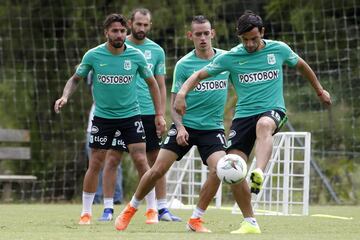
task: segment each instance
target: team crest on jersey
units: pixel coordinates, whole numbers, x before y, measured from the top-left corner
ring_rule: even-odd
[[[268,54],[267,56],[268,64],[273,65],[276,63],[276,59],[274,54]]]
[[[145,50],[144,53],[146,59],[151,59],[151,54],[152,56],[151,51],[152,50]]]
[[[129,60],[125,60],[124,63],[124,69],[126,70],[130,70],[131,68],[131,61]]]

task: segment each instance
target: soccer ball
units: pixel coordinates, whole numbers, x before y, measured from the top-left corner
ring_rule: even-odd
[[[233,184],[241,182],[246,177],[247,171],[247,165],[244,159],[239,156],[240,155],[232,154],[228,154],[219,159],[219,160],[217,164],[216,171],[217,175],[221,181],[222,181],[229,184]]]

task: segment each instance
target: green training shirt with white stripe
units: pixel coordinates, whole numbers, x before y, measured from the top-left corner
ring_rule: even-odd
[[[126,118],[141,114],[138,103],[136,88],[136,75],[138,74],[144,79],[153,76],[153,75],[148,66],[144,56],[139,50],[125,44],[125,51],[117,55],[110,52],[104,43],[86,52],[81,63],[77,69],[76,74],[81,77],[85,78],[90,71],[93,70],[93,95],[95,103],[95,116],[109,119]]]
[[[145,38],[144,43],[139,45],[127,39],[126,42],[129,45],[140,50],[144,55],[148,63],[148,67],[152,72],[154,76],[161,75],[165,75],[166,73],[165,57],[165,53],[163,49],[158,44],[147,38]],[[140,109],[142,115],[155,115],[155,109],[153,103],[148,86],[143,78],[138,75],[137,74],[136,78],[138,98]]]
[[[199,130],[205,130],[224,129],[223,119],[224,115],[224,111],[227,95],[227,91],[229,72],[223,71],[211,77],[203,80],[191,91],[187,94],[186,99],[187,108],[182,120],[184,126]],[[193,50],[178,61],[175,67],[171,93],[177,93],[185,81],[195,72],[207,65],[216,57],[225,52],[224,50],[219,49],[215,49],[215,56],[210,60],[198,58]]]
[[[213,76],[225,71],[230,71],[230,80],[234,86],[238,98],[236,105],[234,118],[246,117],[262,113],[270,110],[277,109],[286,112],[283,94],[283,63],[293,68],[297,63],[300,57],[290,49],[291,48],[283,42],[264,39],[265,47],[259,51],[248,53],[242,44],[235,47],[228,52],[218,57],[210,64],[204,67],[208,74]]]

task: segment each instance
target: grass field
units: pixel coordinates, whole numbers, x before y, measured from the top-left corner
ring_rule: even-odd
[[[360,206],[314,206],[310,208],[310,216],[303,217],[265,216],[256,216],[263,233],[259,235],[233,235],[228,233],[238,228],[242,219],[241,215],[233,214],[228,210],[209,209],[204,217],[207,226],[214,233],[206,234],[189,233],[185,229],[185,223],[172,223],[164,222],[154,225],[145,225],[144,209],[140,209],[126,231],[121,233],[114,229],[113,223],[102,223],[94,220],[90,226],[81,226],[77,224],[81,207],[80,205],[64,204],[0,204],[0,239],[22,239],[27,240],[72,239],[101,240],[124,239],[155,239],[159,240],[168,239],[176,240],[185,239],[205,239],[209,240],[216,239],[272,239],[276,240],[283,239],[314,239],[319,240],[324,239],[328,240],[337,239],[360,239]],[[172,210],[185,220],[191,215],[191,210]],[[102,205],[95,205],[93,209],[95,218],[101,215]],[[323,214],[344,217],[344,219],[312,216],[316,214]],[[119,212],[121,206],[116,206],[116,216]]]

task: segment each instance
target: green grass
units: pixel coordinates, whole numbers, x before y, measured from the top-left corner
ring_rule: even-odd
[[[119,232],[114,229],[113,223],[101,223],[94,220],[90,226],[81,226],[77,224],[81,208],[81,205],[63,204],[1,204],[0,209],[0,239],[22,239],[26,240],[57,239],[83,239],[90,240],[95,239],[99,240],[126,239],[148,239],[157,240],[170,239],[174,240],[187,239],[224,239],[228,240],[235,239],[277,239],[285,239],[290,240],[294,239],[319,240],[324,239],[328,240],[333,239],[360,239],[360,206],[316,206],[310,208],[310,216],[303,217],[265,216],[256,216],[263,233],[259,235],[248,235],[242,236],[229,234],[229,232],[238,228],[242,219],[242,215],[233,214],[228,210],[209,209],[204,217],[207,226],[214,233],[206,234],[189,233],[185,229],[185,222],[175,223],[162,222],[156,225],[145,225],[144,210],[140,209],[125,232]],[[322,217],[314,217],[313,214],[326,214],[354,218],[351,220],[345,220]],[[191,215],[191,210],[172,210],[185,220]],[[102,205],[95,205],[93,209],[95,218],[101,215]],[[116,214],[120,212],[120,207],[116,206]]]

